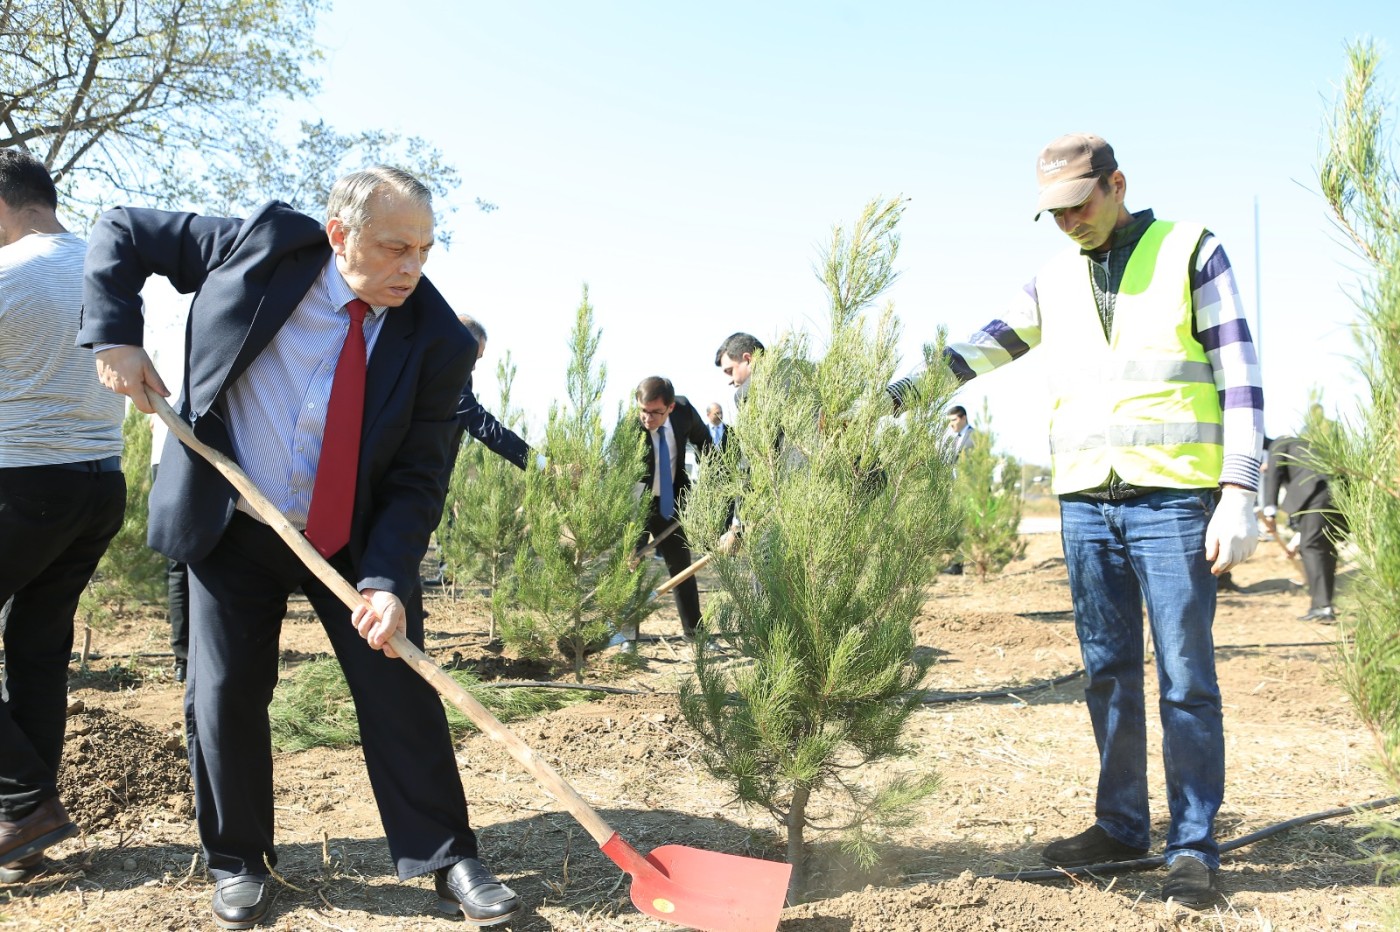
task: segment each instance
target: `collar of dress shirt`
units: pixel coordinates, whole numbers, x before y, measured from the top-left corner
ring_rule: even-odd
[[[320,281],[324,287],[324,299],[336,309],[340,309],[357,297],[340,273],[333,254],[328,261],[328,267],[325,273],[320,277]],[[369,316],[376,320],[387,310],[387,306],[371,306]]]

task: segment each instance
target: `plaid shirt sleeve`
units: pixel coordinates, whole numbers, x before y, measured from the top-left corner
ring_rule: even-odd
[[[1224,443],[1224,461],[1220,481],[1253,490],[1258,488],[1264,435],[1263,416],[1263,396],[1257,351],[1243,308],[1233,270],[1223,248],[1213,234],[1207,232],[1201,240],[1192,274],[1192,299],[1195,318],[1195,334],[1210,359],[1223,413]]]
[[[1018,358],[1041,342],[1041,320],[1035,281],[1031,280],[1018,294],[1001,316],[977,331],[965,341],[958,342],[950,341],[944,350],[945,360],[955,375],[963,382],[987,373]]]

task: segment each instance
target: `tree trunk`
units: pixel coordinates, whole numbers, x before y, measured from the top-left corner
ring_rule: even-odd
[[[792,868],[787,898],[788,905],[795,905],[803,900],[806,884],[806,854],[804,841],[805,813],[810,795],[810,787],[798,786],[794,792],[786,821],[787,829],[787,859]]]
[[[497,622],[496,605],[494,597],[498,580],[498,559],[493,555],[491,567],[491,602],[488,639],[488,643],[494,643],[497,635]]]

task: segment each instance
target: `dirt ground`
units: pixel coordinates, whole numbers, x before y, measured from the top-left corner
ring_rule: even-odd
[[[1200,915],[1169,907],[1158,899],[1162,870],[1038,883],[988,877],[1038,865],[1041,846],[1092,823],[1096,757],[1079,678],[1045,689],[1043,683],[1080,668],[1058,535],[1032,535],[1026,556],[995,578],[939,577],[918,622],[920,644],[938,658],[931,677],[936,701],[916,716],[910,736],[914,757],[870,768],[861,778],[934,769],[943,781],[916,821],[896,832],[879,867],[862,872],[843,861],[833,840],[811,838],[821,896],[783,912],[783,932],[1139,930],[1364,930],[1381,928],[1381,908],[1392,892],[1376,882],[1366,817],[1348,816],[1306,824],[1227,854],[1222,872],[1226,903]],[[93,658],[73,676],[62,798],[85,833],[50,850],[50,871],[26,884],[0,886],[0,930],[209,929],[212,889],[199,859],[181,732],[181,691],[170,679],[162,615],[153,608],[92,636]],[[1267,542],[1234,576],[1242,590],[1223,594],[1215,631],[1226,720],[1228,787],[1217,831],[1224,842],[1287,819],[1384,797],[1388,791],[1366,764],[1371,745],[1332,678],[1333,629],[1297,621],[1307,599],[1290,581],[1299,573]],[[518,735],[565,776],[629,842],[643,850],[669,843],[768,858],[781,857],[781,840],[766,813],[744,810],[703,769],[674,696],[692,657],[670,606],[643,629],[664,637],[643,644],[638,668],[602,659],[591,680],[647,691],[640,695],[609,695],[515,724]],[[435,913],[430,880],[395,880],[359,753],[321,749],[278,756],[278,871],[269,927],[284,930],[433,930],[455,927]],[[629,903],[627,881],[578,826],[491,739],[472,733],[458,747],[462,778],[487,861],[525,898],[529,910],[510,927],[521,930],[642,930],[675,928],[638,913]],[[455,658],[493,679],[539,678],[540,669],[487,649],[483,602],[432,591],[429,650],[444,665]],[[323,632],[301,605],[282,634],[288,672],[327,649]],[[1159,851],[1166,818],[1158,749],[1150,748],[1156,843]],[[1007,688],[1011,696],[968,700],[966,694]]]

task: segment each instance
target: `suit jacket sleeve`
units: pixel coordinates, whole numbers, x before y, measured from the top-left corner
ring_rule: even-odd
[[[1292,446],[1288,439],[1279,439],[1271,445],[1267,460],[1268,465],[1264,477],[1263,503],[1265,507],[1277,508],[1280,504],[1279,495],[1281,487],[1287,483],[1287,454]]]
[[[509,429],[482,406],[474,396],[472,379],[469,375],[460,397],[457,414],[461,429],[483,444],[490,450],[520,468],[525,470],[530,447],[519,435]]]
[[[140,290],[153,274],[167,278],[182,295],[196,291],[235,246],[244,222],[236,219],[203,217],[195,214],[131,208],[117,208],[104,213],[91,231],[85,263],[83,310],[77,342],[81,345],[112,344],[143,345],[144,320]]]

